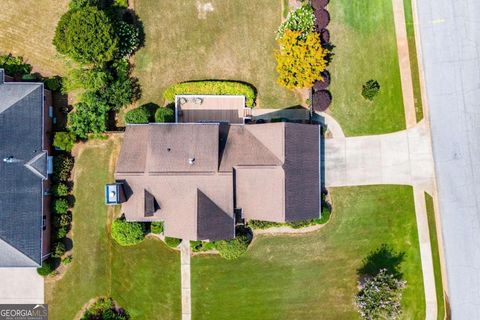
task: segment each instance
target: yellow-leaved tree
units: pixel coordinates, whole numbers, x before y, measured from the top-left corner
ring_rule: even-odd
[[[322,80],[321,73],[326,69],[327,63],[326,57],[329,51],[322,47],[319,34],[316,32],[310,32],[305,39],[301,39],[301,32],[297,31],[292,31],[287,29],[281,38],[277,39],[280,49],[276,53],[277,66],[276,69],[279,74],[278,81],[279,84],[289,89],[302,88],[311,88],[316,80]]]

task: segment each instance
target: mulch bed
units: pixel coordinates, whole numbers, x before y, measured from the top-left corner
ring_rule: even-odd
[[[312,6],[315,10],[322,9],[329,3],[329,0],[311,0],[311,4]]]
[[[325,28],[326,28],[330,21],[330,15],[328,11],[324,9],[319,9],[314,11],[314,14],[316,18],[316,22],[315,22],[317,29],[317,30],[321,30]]]
[[[324,90],[329,86],[330,82],[330,74],[326,69],[325,71],[321,73],[323,80],[319,80],[315,81],[313,88],[315,92],[316,91]]]
[[[330,105],[332,101],[332,97],[331,93],[327,90],[321,90],[319,91],[314,91],[313,94],[313,98],[312,105],[314,110],[320,112],[326,111]]]

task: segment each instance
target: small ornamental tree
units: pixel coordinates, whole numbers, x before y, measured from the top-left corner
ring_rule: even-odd
[[[113,59],[118,49],[118,39],[115,33],[111,20],[103,11],[91,6],[86,6],[67,11],[61,18],[57,26],[53,42],[58,52],[66,55],[79,63],[100,65]]]
[[[377,275],[371,278],[367,279],[363,287],[356,297],[356,304],[361,317],[368,320],[375,319],[398,319],[401,312],[401,306],[402,292],[407,282],[398,279],[393,275],[388,273],[386,269],[382,269]]]
[[[368,80],[362,87],[362,96],[366,99],[371,101],[378,93],[380,89],[380,87],[379,83],[375,80]]]
[[[68,122],[69,130],[81,138],[87,138],[90,133],[98,134],[99,133],[104,133],[106,130],[106,119],[108,107],[100,102],[97,105],[89,102],[80,102],[74,106],[74,111],[68,114]]]
[[[56,132],[54,138],[53,145],[65,151],[70,152],[72,149],[76,141],[76,136],[74,133],[70,132]]]
[[[113,221],[112,226],[112,230],[111,234],[113,239],[120,245],[125,246],[135,245],[142,242],[144,240],[145,232],[142,224],[137,222],[129,222],[122,218]]]
[[[305,4],[294,11],[289,13],[285,21],[280,26],[277,32],[277,39],[283,37],[285,30],[298,31],[300,32],[299,38],[306,39],[307,35],[313,30],[315,19],[314,10],[309,4]]]
[[[315,32],[309,33],[304,40],[300,38],[302,32],[296,31],[292,31],[287,29],[282,37],[277,40],[278,44],[280,45],[280,49],[276,54],[277,65],[276,69],[279,75],[278,80],[279,84],[289,89],[304,88],[311,88],[316,80],[322,80],[321,74],[325,69],[327,65],[327,55],[329,51],[321,46],[319,34]]]
[[[140,44],[140,36],[139,29],[135,25],[127,23],[123,21],[119,21],[115,26],[115,31],[119,39],[119,56],[128,56],[134,53],[138,48]]]

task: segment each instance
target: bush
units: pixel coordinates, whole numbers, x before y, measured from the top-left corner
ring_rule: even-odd
[[[164,241],[167,245],[168,246],[172,248],[175,248],[179,246],[182,240],[177,238],[169,237],[165,237]]]
[[[397,279],[392,275],[387,273],[386,269],[382,269],[377,275],[371,278],[367,279],[361,290],[356,297],[356,304],[361,317],[364,319],[397,319],[401,312],[401,306],[402,292],[407,282]]]
[[[91,6],[87,6],[67,11],[60,19],[57,25],[53,42],[58,52],[66,55],[79,63],[92,64],[100,65],[113,59],[118,49],[118,39],[114,32],[113,26],[111,21],[103,11]]]
[[[107,87],[103,90],[99,91],[101,99],[107,103],[109,109],[118,110],[122,108],[122,107],[131,103],[139,97],[135,95],[139,90],[136,82],[131,78],[127,78],[125,79],[118,79],[113,82],[109,83]]]
[[[74,160],[72,157],[65,155],[60,155],[55,157],[54,156],[53,165],[53,176],[54,180],[58,182],[61,181],[66,181],[69,179],[71,171],[73,168],[74,164]]]
[[[55,77],[50,77],[44,80],[44,84],[47,89],[53,91],[61,91],[62,89],[62,82],[63,82],[62,78],[58,76],[53,76]]]
[[[58,183],[54,185],[52,189],[53,195],[57,197],[64,197],[68,195],[68,190],[69,192],[67,185],[63,183]]]
[[[134,245],[141,243],[144,239],[145,233],[142,223],[136,222],[129,222],[122,218],[118,219],[115,219],[112,224],[112,230],[111,234],[113,239],[119,244],[123,246],[127,246]]]
[[[366,99],[371,101],[378,93],[380,89],[380,87],[379,83],[375,80],[368,80],[362,87],[362,96]]]
[[[54,213],[59,214],[63,214],[67,213],[69,206],[67,199],[63,198],[58,198],[60,199],[55,199],[53,202],[53,209]]]
[[[323,48],[321,44],[318,32],[312,32],[307,35],[305,39],[300,39],[301,32],[297,31],[285,30],[283,36],[277,40],[280,48],[275,55],[277,62],[276,70],[279,75],[277,80],[279,84],[289,89],[304,88],[311,88],[316,80],[322,80],[321,73],[326,69],[327,63],[327,56],[330,52]]]
[[[79,69],[74,69],[70,70],[68,75],[65,79],[63,84],[65,93],[66,92],[78,89],[83,89],[93,91],[99,90],[106,87],[111,79],[111,75],[103,69],[99,68],[81,68]]]
[[[135,52],[138,48],[140,44],[140,34],[139,30],[135,25],[127,23],[123,21],[121,21],[116,24],[115,29],[116,34],[119,39],[119,56],[123,57],[124,56],[128,56]]]
[[[308,3],[303,5],[294,11],[289,13],[286,19],[280,26],[277,32],[277,39],[283,37],[285,30],[298,31],[300,39],[305,39],[309,33],[313,30],[315,20],[314,11],[312,7]]]
[[[57,240],[61,240],[65,238],[68,232],[67,227],[59,227],[61,228],[57,228],[55,232],[55,237],[53,237]]]
[[[194,81],[192,82],[185,82],[176,84],[171,86],[164,91],[163,96],[165,100],[170,102],[174,101],[176,95],[186,94],[209,95],[241,95],[245,96],[246,100],[245,102],[247,107],[253,107],[256,97],[256,91],[254,87],[248,84],[234,81]]]
[[[72,218],[70,214],[60,214],[62,215],[57,215],[53,216],[53,223],[54,227],[58,229],[61,228],[68,228],[70,225]]]
[[[71,255],[70,255],[66,256],[66,257],[62,259],[62,264],[66,265],[70,264],[73,260],[73,256]]]
[[[43,261],[41,267],[37,268],[37,273],[42,276],[47,276],[49,275],[55,270],[53,261],[50,259],[46,259],[48,260]]]
[[[247,228],[243,227],[237,227],[236,232],[236,237],[231,240],[225,240],[215,241],[214,244],[216,249],[222,257],[228,260],[233,260],[238,258],[246,252],[251,241],[252,237],[251,230]]]
[[[75,110],[68,114],[68,122],[69,130],[75,134],[79,137],[84,139],[87,138],[89,133],[98,134],[106,132],[106,118],[108,107],[99,100],[97,104],[89,102],[80,102],[74,106]]]
[[[66,248],[64,243],[62,242],[64,241],[57,241],[53,246],[51,256],[57,258],[58,258],[64,255],[66,251]]]
[[[60,148],[62,150],[69,152],[71,151],[76,141],[76,135],[72,132],[56,132],[54,138],[53,145],[56,147]]]
[[[6,55],[0,55],[0,68],[4,69],[6,74],[13,76],[20,76],[28,74],[32,71],[32,67],[29,63],[24,62],[23,57],[15,57],[11,54]]]
[[[151,116],[151,115],[148,109],[143,107],[139,107],[128,111],[125,115],[125,119],[124,119],[127,124],[145,124],[149,123]]]
[[[131,318],[126,311],[121,308],[117,308],[115,302],[110,298],[99,298],[96,302],[87,309],[81,319],[82,320],[98,320],[102,319],[107,320],[127,320]]]
[[[214,242],[200,241],[190,241],[190,246],[193,252],[198,252],[207,251],[215,249],[215,245]]]
[[[249,220],[247,225],[253,229],[266,229],[274,227],[280,227],[286,225],[282,223],[273,222],[258,220]]]
[[[163,233],[164,229],[164,223],[161,221],[154,221],[156,222],[152,222],[150,228],[151,233],[158,234],[159,234]]]
[[[174,111],[175,110],[170,107],[160,107],[156,110],[155,115],[155,121],[156,123],[160,123],[175,122],[175,118]]]

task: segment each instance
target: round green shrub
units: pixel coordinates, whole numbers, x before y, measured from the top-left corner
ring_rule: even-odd
[[[164,223],[161,221],[154,221],[156,222],[152,222],[150,227],[151,231],[151,233],[157,234],[161,234],[164,230]]]
[[[142,223],[134,222],[129,222],[122,218],[114,220],[112,224],[112,230],[111,234],[113,239],[119,244],[123,246],[128,246],[135,245],[140,243],[144,240],[145,232],[144,228]]]
[[[63,198],[58,198],[60,199],[55,199],[53,202],[53,211],[57,214],[63,214],[67,213],[69,206],[67,199]]]
[[[150,118],[150,114],[148,109],[143,107],[139,107],[128,111],[125,115],[125,122],[128,124],[145,124],[149,123]]]
[[[373,100],[373,99],[378,93],[380,89],[380,87],[379,83],[375,80],[369,80],[363,85],[362,90],[362,95],[365,99],[369,100]]]
[[[41,267],[37,268],[37,273],[42,276],[47,276],[53,272],[54,270],[54,265],[51,259],[46,259],[48,260],[43,261]]]
[[[89,64],[93,63],[98,65],[112,60],[118,50],[118,38],[114,32],[113,25],[106,13],[91,6],[87,6],[67,11],[60,19],[57,25],[53,42],[58,52],[67,56],[80,63]]]
[[[63,226],[64,227],[58,227],[55,231],[55,237],[53,237],[57,240],[61,240],[65,238],[68,232],[67,227]]]
[[[62,259],[62,264],[66,265],[71,263],[73,260],[73,256],[71,255],[70,255],[66,256],[66,257]]]
[[[66,248],[64,243],[62,242],[64,241],[59,241],[55,243],[52,249],[52,251],[51,256],[54,257],[58,258],[64,255],[66,251]]]
[[[67,196],[69,191],[67,185],[63,183],[60,182],[60,183],[55,184],[52,189],[53,195],[57,197],[63,197]]]
[[[177,238],[169,237],[165,237],[164,242],[170,247],[175,248],[179,246],[182,240]]]
[[[68,214],[61,214],[53,216],[53,226],[56,228],[64,228],[69,227],[70,224],[72,219],[71,215],[67,213]]]
[[[53,76],[55,77],[51,77],[44,80],[44,84],[46,88],[47,89],[53,91],[61,91],[62,87],[62,82],[63,82],[62,78],[58,76]]]
[[[160,123],[173,122],[175,121],[174,110],[170,108],[166,107],[159,107],[155,113],[155,122]]]
[[[129,320],[130,318],[129,314],[123,309],[118,307],[112,298],[99,298],[96,302],[87,309],[81,319],[82,320]]]
[[[11,54],[6,55],[0,55],[0,68],[4,69],[6,74],[12,76],[20,76],[30,74],[32,70],[32,66],[24,61],[22,56],[16,57]]]

